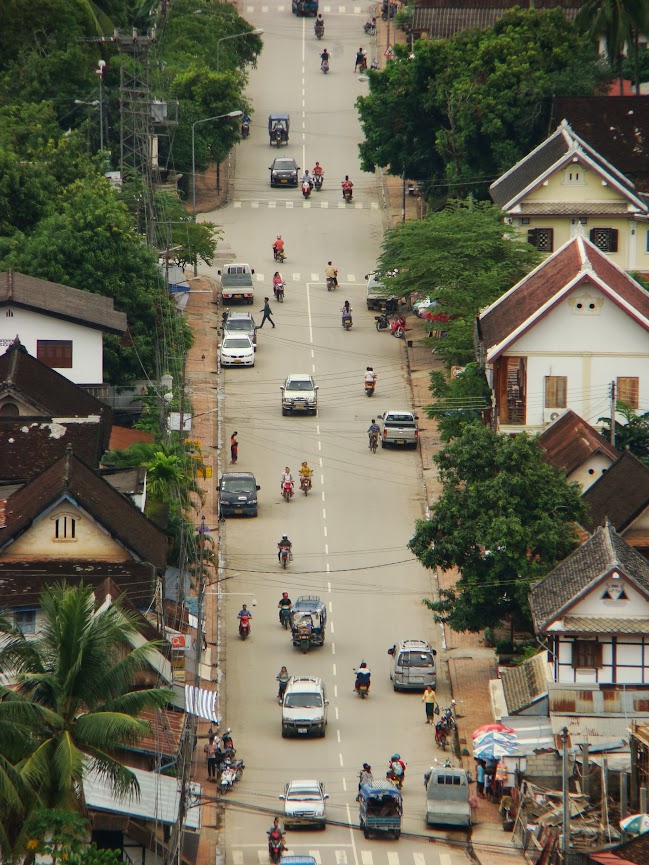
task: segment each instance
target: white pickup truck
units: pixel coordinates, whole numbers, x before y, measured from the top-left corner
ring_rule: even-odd
[[[385,448],[389,445],[408,446],[416,450],[419,440],[419,433],[417,425],[418,416],[407,410],[390,410],[379,416],[381,432],[381,447]]]
[[[252,304],[254,300],[253,282],[252,277],[255,271],[246,263],[232,263],[224,266],[218,273],[221,279],[222,294],[222,298],[225,303],[235,300],[241,300],[246,303]]]

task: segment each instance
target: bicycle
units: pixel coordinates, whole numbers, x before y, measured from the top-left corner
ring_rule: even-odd
[[[378,446],[378,435],[375,433],[371,433],[369,437],[369,447],[372,453],[376,453]]]

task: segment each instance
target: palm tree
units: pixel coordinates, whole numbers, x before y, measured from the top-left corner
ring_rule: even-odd
[[[623,52],[626,46],[634,45],[636,70],[636,93],[639,94],[638,59],[638,37],[640,32],[645,32],[649,25],[649,11],[646,0],[586,0],[576,16],[576,24],[585,32],[596,39],[603,35],[606,40],[606,51],[609,64],[615,71],[620,80],[620,96],[623,92],[622,73]]]
[[[15,690],[0,684],[0,790],[10,789],[9,781],[27,786],[41,807],[85,811],[83,780],[91,771],[108,780],[116,797],[140,793],[135,774],[113,757],[114,748],[136,742],[150,727],[138,717],[144,709],[162,707],[174,694],[167,688],[133,689],[134,674],[145,666],[156,644],[148,643],[134,650],[128,639],[135,631],[134,617],[117,604],[97,612],[92,587],[60,585],[48,588],[41,597],[42,623],[37,639],[27,640],[21,632],[0,621],[0,669],[12,675]],[[8,766],[7,783],[3,784],[2,766]],[[22,737],[21,753],[17,753],[16,741]],[[13,834],[5,822],[5,839]],[[0,813],[6,818],[3,802]]]

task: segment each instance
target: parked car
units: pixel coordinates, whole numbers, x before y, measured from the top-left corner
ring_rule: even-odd
[[[311,826],[324,829],[326,825],[326,811],[325,800],[329,798],[325,792],[323,783],[316,780],[295,780],[286,784],[284,794],[278,798],[285,802],[284,821],[285,827]]]
[[[225,266],[218,272],[221,280],[222,298],[225,303],[229,303],[235,300],[240,300],[251,305],[254,301],[254,291],[252,278],[254,274],[254,270],[246,263],[232,263]]]
[[[311,375],[307,374],[290,374],[280,388],[282,393],[281,402],[283,416],[295,412],[317,414],[317,393],[319,389]]]
[[[294,158],[285,156],[281,157],[276,157],[270,167],[270,187],[293,186],[297,187],[299,167]]]
[[[255,353],[253,344],[250,338],[247,334],[234,335],[226,332],[219,348],[219,358],[221,366],[254,366],[255,358]]]
[[[471,779],[465,769],[459,768],[433,766],[425,776],[425,781],[427,793],[426,810],[426,821],[428,825],[447,825],[464,827],[468,829],[471,825],[470,789],[469,784]]]
[[[389,649],[388,653],[391,657],[391,664],[390,677],[395,691],[404,689],[424,690],[429,683],[433,688],[437,687],[435,658],[436,652],[427,641],[419,640],[402,640]]]
[[[376,416],[381,422],[381,447],[385,448],[389,445],[403,446],[417,448],[419,439],[419,434],[417,424],[418,417],[410,411],[402,410],[391,410]]]
[[[219,513],[221,517],[237,515],[257,517],[258,513],[258,498],[257,494],[260,489],[253,474],[249,472],[229,471],[222,474],[219,483]]]
[[[282,735],[285,739],[290,734],[305,736],[311,733],[317,733],[321,737],[325,736],[327,721],[327,709],[329,702],[326,698],[325,685],[320,677],[291,677],[285,690],[282,706]]]
[[[236,336],[245,335],[249,337],[255,350],[257,346],[257,327],[251,314],[247,312],[230,312],[224,322],[224,338],[227,336]]]
[[[377,274],[373,272],[364,276],[367,280],[366,296],[367,310],[382,310],[387,304],[390,306],[395,305],[398,298],[394,295],[386,295],[384,285],[377,277]]]

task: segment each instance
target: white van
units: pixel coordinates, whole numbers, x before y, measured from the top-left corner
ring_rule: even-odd
[[[428,825],[441,825],[462,826],[467,828],[471,827],[471,809],[469,801],[469,785],[470,779],[465,769],[446,767],[431,767],[430,771],[425,776],[425,780],[427,792],[427,802],[426,821]]]
[[[329,702],[326,698],[324,683],[319,677],[291,677],[285,690],[282,706],[282,735],[285,739],[290,734],[305,736],[311,733],[316,733],[324,738],[327,724],[327,709]]]
[[[395,691],[408,689],[422,690],[429,685],[436,688],[436,667],[435,658],[436,652],[428,642],[420,640],[402,640],[387,651],[392,657],[390,676]]]

